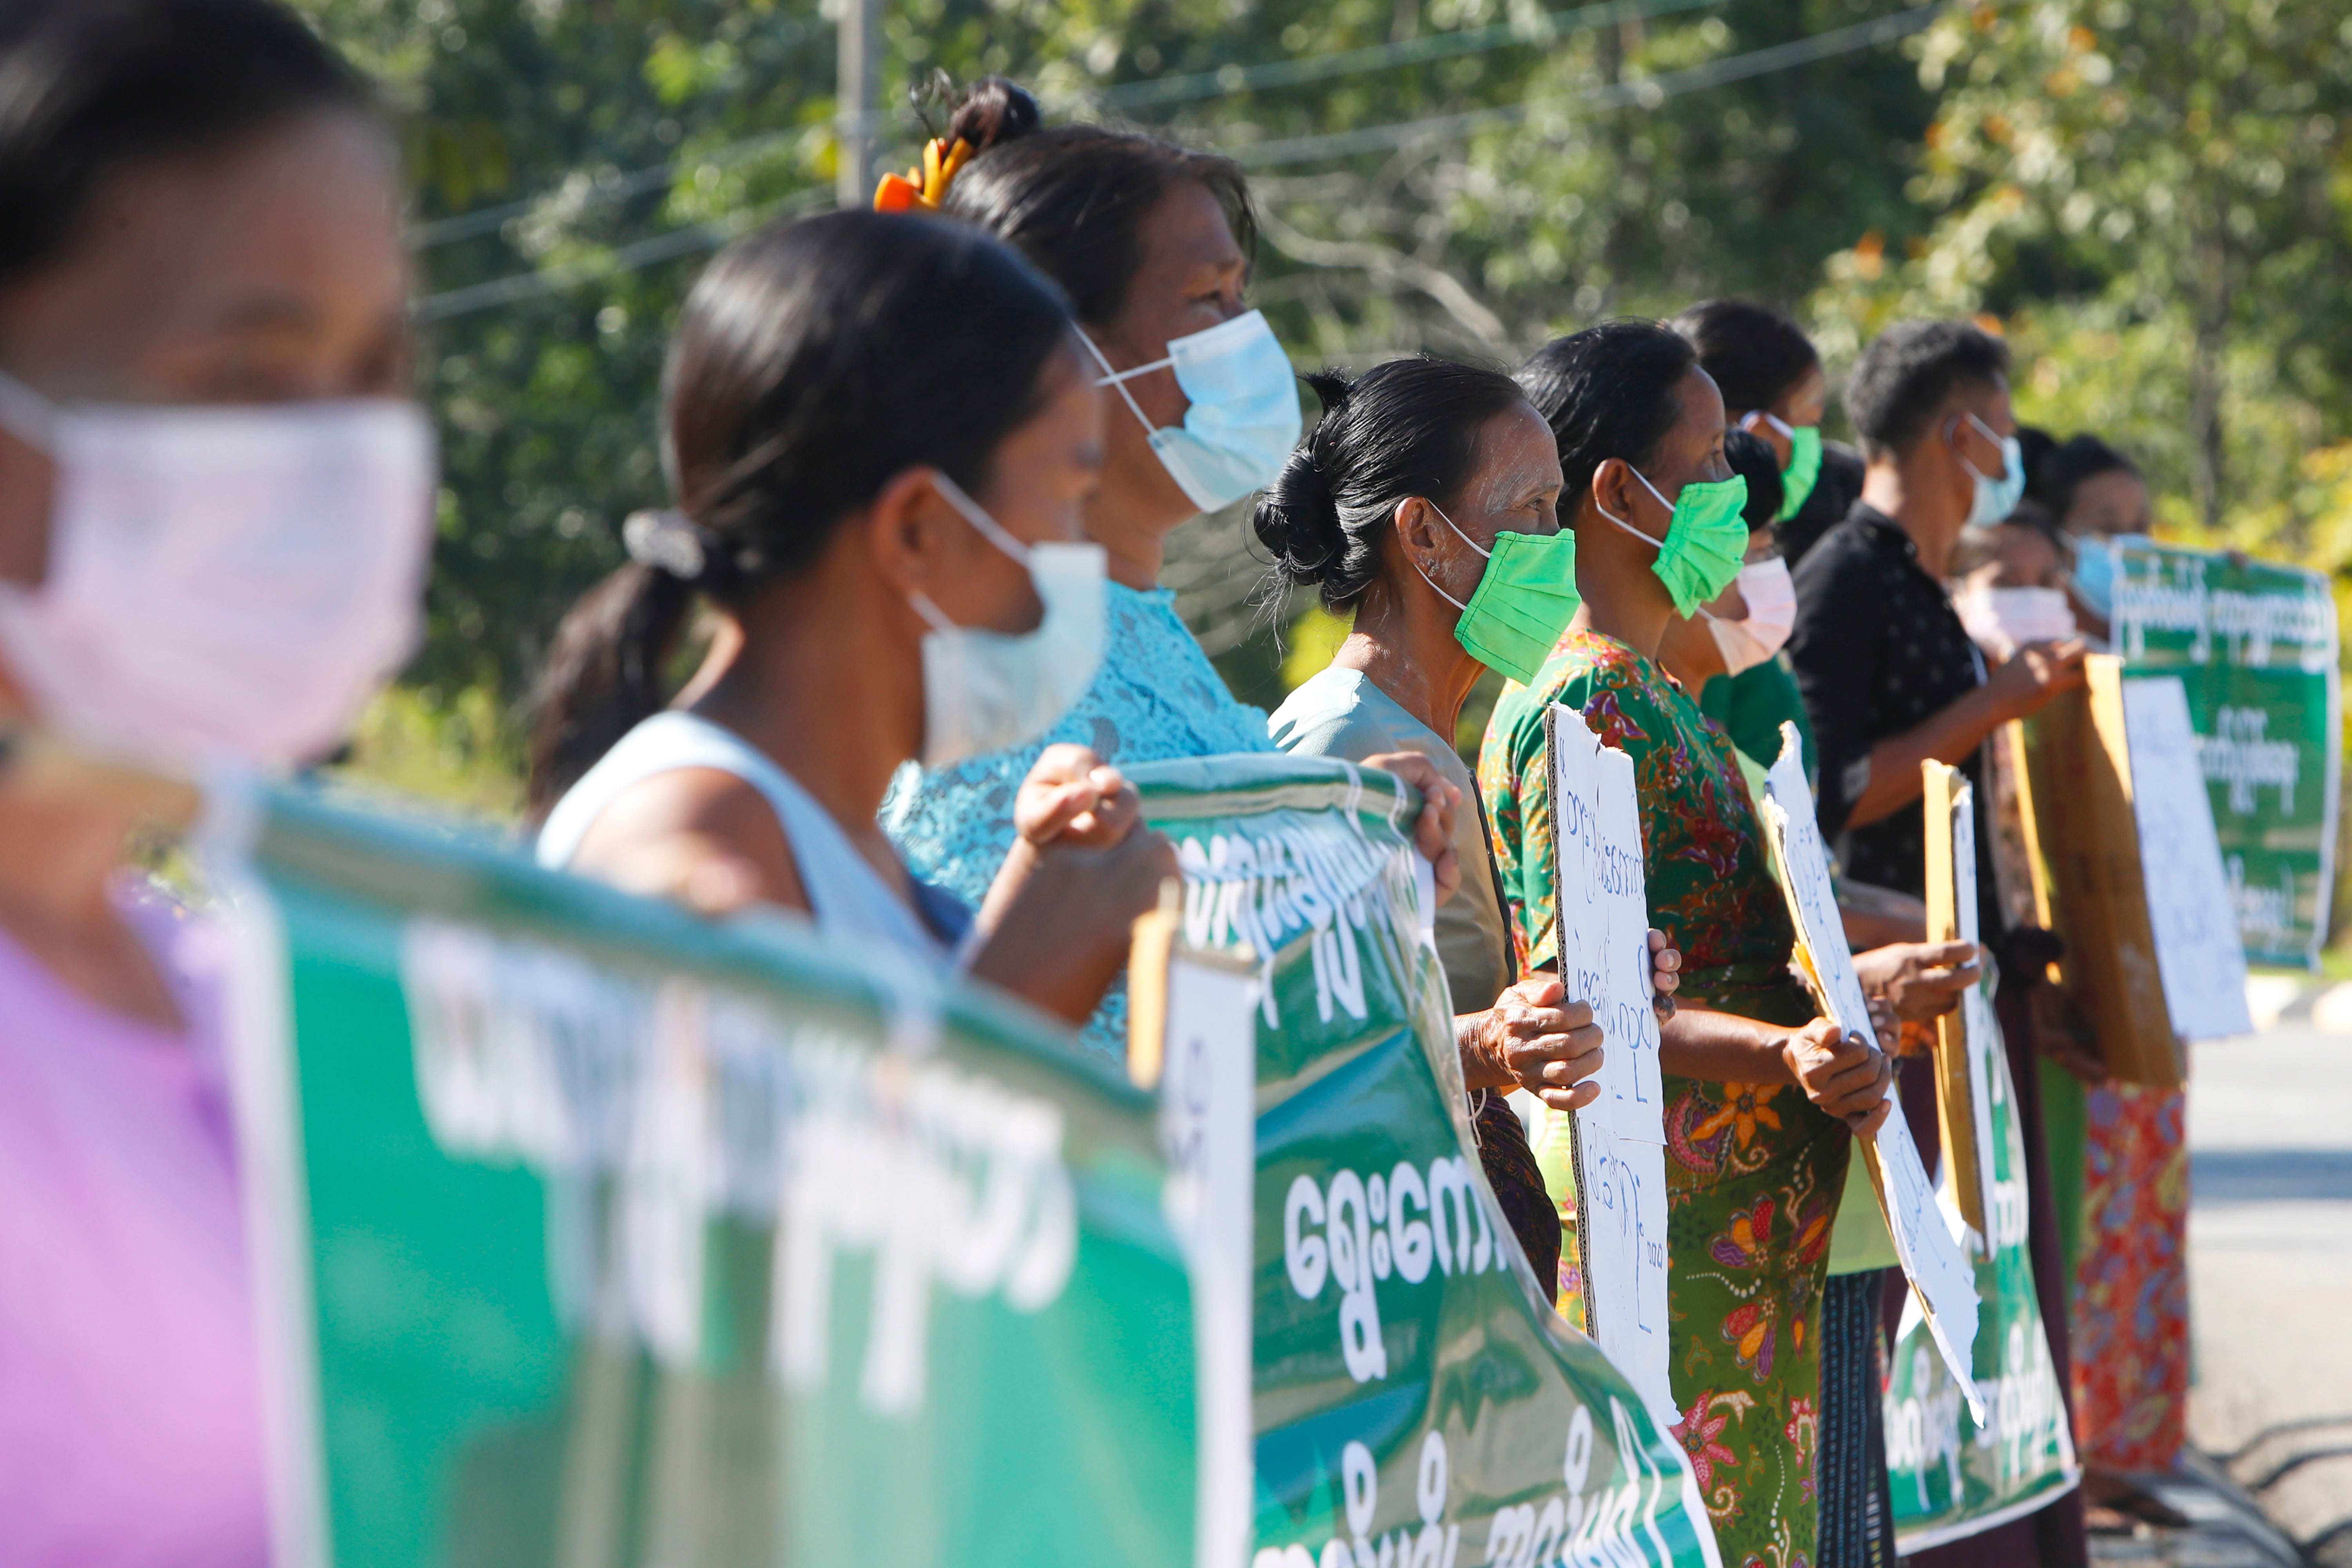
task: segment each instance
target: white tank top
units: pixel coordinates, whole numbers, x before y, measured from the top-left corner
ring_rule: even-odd
[[[565,869],[594,821],[621,793],[646,779],[669,771],[700,768],[727,773],[756,787],[773,810],[788,841],[812,914],[819,925],[838,933],[885,940],[899,950],[944,965],[948,952],[913,908],[897,894],[856,849],[830,814],[773,761],[733,731],[688,712],[665,711],[637,724],[558,801],[539,835],[535,855],[540,865],[551,869]]]

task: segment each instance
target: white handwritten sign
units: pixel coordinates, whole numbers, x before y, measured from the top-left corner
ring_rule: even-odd
[[[1254,1531],[1253,1289],[1255,1158],[1255,1019],[1257,976],[1248,966],[1177,945],[1169,954],[1160,1124],[1171,1167],[1162,1201],[1172,1226],[1193,1256],[1193,1304],[1200,1370],[1197,1413],[1202,1436],[1196,1568],[1234,1568],[1247,1561]]]
[[[1973,1380],[1971,1347],[1977,1326],[1978,1304],[1973,1270],[1939,1205],[1892,1085],[1895,1104],[1865,1150],[1900,1265],[1922,1301],[1937,1346],[1980,1421],[1983,1407]],[[1786,723],[1780,756],[1768,773],[1761,811],[1797,933],[1797,958],[1825,1012],[1842,1031],[1874,1039],[1874,1032],[1839,916],[1829,866],[1803,765],[1801,744],[1793,723]]]
[[[2121,687],[2130,765],[2132,795],[2147,906],[2166,1005],[2174,1033],[2193,1041],[2252,1032],[2246,1002],[2244,949],[2181,682],[2176,676],[2126,679]]]
[[[1990,998],[1990,969],[1963,993],[1960,1009],[1975,1156],[1970,1163],[1976,1175],[1981,1213],[1990,1227],[1997,1207],[1992,1120],[1995,1072],[1988,1054],[2002,1048]],[[1975,945],[1980,942],[1973,808],[1973,786],[1962,781],[1953,790],[1949,820],[1958,939]],[[1947,1161],[1948,1173],[1959,1162]]]
[[[1586,1320],[1593,1337],[1661,1422],[1682,1419],[1673,1399],[1667,1352],[1667,1218],[1658,1023],[1653,1010],[1646,896],[1639,802],[1633,761],[1624,752],[1601,745],[1573,709],[1555,704],[1548,718],[1552,757],[1557,932],[1563,984],[1570,999],[1589,1002],[1605,1037],[1598,1100],[1575,1116],[1580,1264],[1584,1282]]]
[[[1663,1093],[1658,1057],[1658,1024],[1653,1009],[1646,897],[1639,803],[1632,758],[1618,749],[1601,746],[1574,710],[1556,704],[1551,711],[1557,932],[1563,985],[1570,1000],[1588,1002],[1604,1035],[1604,1061],[1599,1075],[1600,1098],[1579,1115],[1581,1124],[1601,1123],[1618,1138],[1664,1145]]]

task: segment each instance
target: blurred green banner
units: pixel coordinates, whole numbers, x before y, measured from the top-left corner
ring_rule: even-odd
[[[2247,956],[2251,962],[2315,967],[2326,936],[2333,881],[2341,747],[2337,617],[2326,578],[2315,572],[2129,538],[2116,541],[2112,647],[2125,658],[2125,675],[2177,674],[2182,680]]]
[[[1262,967],[1255,1032],[1257,1133],[1255,1244],[1255,1568],[1444,1568],[1555,1562],[1717,1565],[1716,1542],[1682,1449],[1591,1341],[1559,1320],[1501,1215],[1475,1154],[1444,978],[1422,919],[1426,902],[1406,826],[1412,794],[1388,773],[1323,759],[1242,755],[1133,767],[1150,822],[1177,841],[1186,876],[1182,938],[1195,949],[1248,948]]]
[[[1166,1175],[1151,1100],[1021,1009],[760,917],[717,926],[486,849],[278,794],[255,806],[233,895],[240,952],[231,1037],[264,1290],[279,1568],[604,1568],[793,1563],[1193,1565],[1197,1466],[1193,1298],[1163,1205]]]

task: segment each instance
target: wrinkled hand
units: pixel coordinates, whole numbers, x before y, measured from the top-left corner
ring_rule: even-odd
[[[1423,806],[1414,825],[1415,847],[1432,863],[1435,878],[1437,904],[1444,905],[1459,887],[1462,871],[1453,843],[1454,824],[1459,812],[1470,809],[1458,788],[1445,780],[1429,757],[1414,752],[1383,753],[1365,759],[1365,764],[1390,772],[1413,786],[1423,796]]]
[[[1117,769],[1103,763],[1090,749],[1072,743],[1058,743],[1045,749],[1023,782],[1014,803],[1013,820],[1020,838],[1034,847],[1105,848],[1121,842],[1140,820],[1139,800],[1135,790]]]
[[[1853,964],[1866,996],[1885,1000],[1900,1021],[1922,1022],[1948,1014],[1958,1006],[1964,993],[1982,976],[1982,950],[1968,942],[1954,941],[1942,942],[1903,942],[1874,948],[1854,955]]]
[[[1676,1010],[1675,993],[1678,990],[1682,956],[1678,950],[1670,946],[1665,932],[1652,927],[1646,935],[1652,960],[1653,1009],[1661,1021],[1673,1016]]]
[[[2038,641],[2022,645],[1992,673],[1987,686],[1998,708],[2007,719],[2022,719],[2039,711],[2059,694],[2084,684],[2083,660],[2088,648],[2080,638],[2071,638],[2062,642]]]
[[[1854,1036],[1842,1036],[1832,1022],[1819,1018],[1784,1039],[1780,1050],[1790,1074],[1806,1095],[1825,1112],[1843,1121],[1859,1137],[1874,1133],[1885,1120],[1893,1103],[1887,1096],[1893,1072],[1890,1059],[1877,1046]]]
[[[1464,1016],[1456,1025],[1466,1088],[1527,1089],[1554,1110],[1570,1111],[1588,1106],[1599,1096],[1599,1085],[1588,1081],[1601,1067],[1603,1037],[1588,1003],[1566,1001],[1562,984],[1553,976],[1537,975],[1508,987],[1487,1012]]]
[[[1891,1057],[1899,1057],[1901,1053],[1901,1022],[1891,1005],[1882,998],[1874,995],[1866,998],[1872,1026],[1881,1051]]]

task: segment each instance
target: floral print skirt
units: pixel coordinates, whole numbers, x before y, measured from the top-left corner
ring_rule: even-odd
[[[2184,1442],[2189,1366],[2189,1307],[2185,1257],[2189,1185],[2182,1091],[2110,1081],[2086,1092],[2086,1167],[2081,1247],[2072,1310],[2074,1414],[2077,1445],[2084,1465],[2111,1471],[2164,1471],[2177,1461]]]

